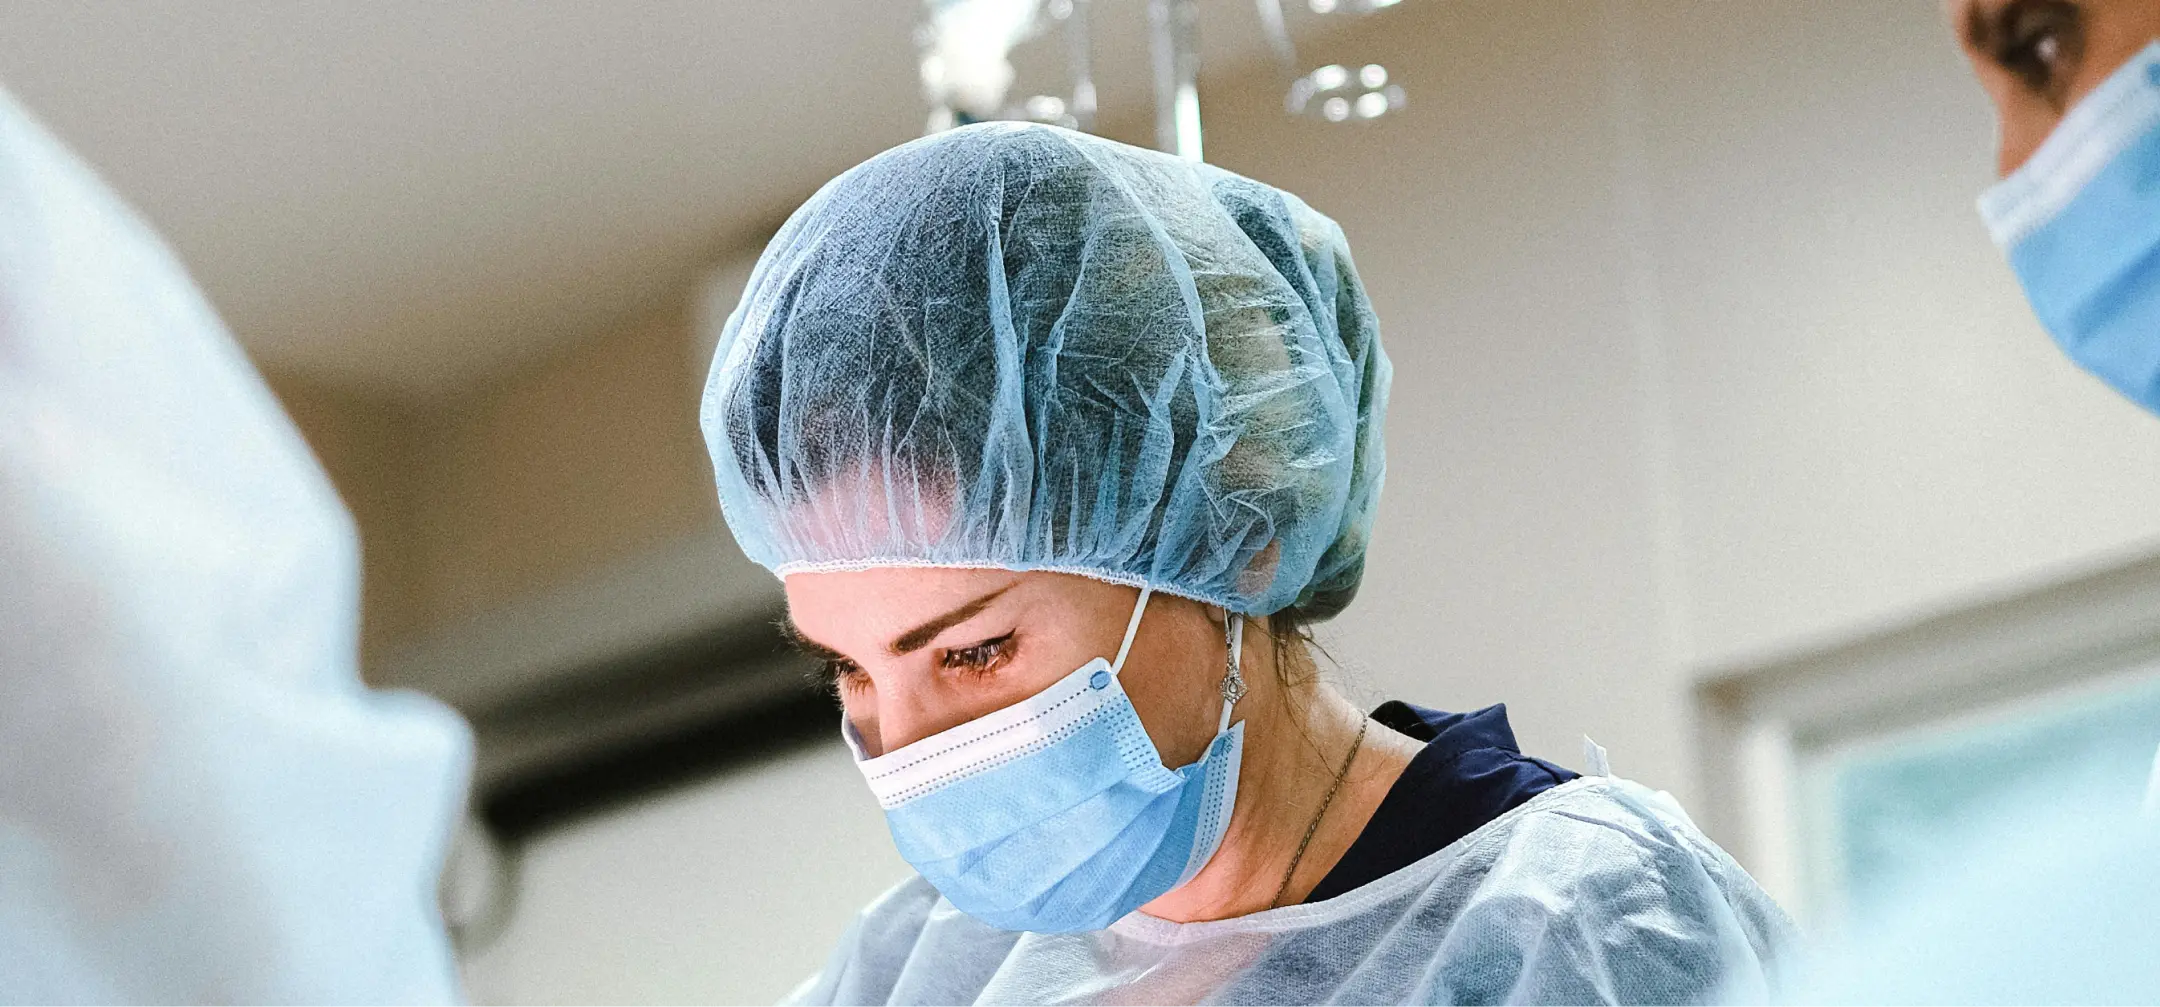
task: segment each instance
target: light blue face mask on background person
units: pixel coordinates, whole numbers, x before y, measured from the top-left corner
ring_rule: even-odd
[[[1218,847],[1234,807],[1245,726],[1228,722],[1243,681],[1237,677],[1242,619],[1230,619],[1230,663],[1218,733],[1198,762],[1174,772],[1165,766],[1118,679],[1152,590],[1143,589],[1114,662],[1099,657],[1027,700],[868,760],[851,723],[843,732],[884,812],[899,851],[954,907],[991,926],[1014,931],[1061,932],[1099,930],[1197,875]]]
[[[2152,412],[2160,413],[2160,42],[2123,65],[2070,112],[2026,164],[1983,196],[1979,208],[1998,245],[2003,248],[2038,318],[2075,362]]]

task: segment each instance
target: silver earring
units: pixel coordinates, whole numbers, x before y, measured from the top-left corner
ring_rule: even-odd
[[[1237,703],[1247,692],[1247,686],[1241,671],[1242,627],[1242,615],[1231,615],[1227,621],[1227,671],[1220,684],[1220,690],[1226,711]]]

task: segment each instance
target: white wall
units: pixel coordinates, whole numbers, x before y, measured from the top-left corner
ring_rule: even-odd
[[[1650,220],[1638,239],[1650,249],[1665,321],[1658,338],[1671,376],[1670,413],[1687,586],[1688,664],[1708,670],[1747,656],[1839,638],[2151,543],[2160,533],[2160,425],[2072,366],[2037,325],[1972,208],[1994,173],[1990,115],[1941,22],[1939,5],[1928,0],[1674,4],[1628,0],[1652,111],[1646,118]]]
[[[1635,271],[1620,197],[1610,14],[1602,3],[1454,0],[1393,8],[1357,36],[1314,48],[1309,60],[1380,61],[1411,91],[1404,114],[1348,127],[1284,119],[1275,89],[1259,74],[1207,92],[1212,158],[1295,192],[1343,224],[1378,312],[1396,376],[1387,422],[1389,475],[1361,597],[1325,637],[1378,693],[1453,710],[1504,701],[1527,749],[1570,763],[1585,732],[1611,748],[1618,769],[1687,795],[1686,694],[1670,650],[1659,490],[1651,462],[1662,417],[1651,409],[1644,339],[1630,310]]]
[[[480,1003],[767,1003],[816,972],[856,912],[875,895],[908,875],[843,745],[832,744],[545,835],[526,849],[520,898],[509,927],[495,944],[466,963],[467,994]]]

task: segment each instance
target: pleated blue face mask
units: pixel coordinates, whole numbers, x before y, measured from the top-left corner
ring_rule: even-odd
[[[2038,318],[2075,362],[2147,409],[2160,414],[2160,42],[2123,65],[2071,111],[2025,165],[1980,198],[1980,213],[2019,279]]]
[[[1114,661],[1097,658],[1027,700],[874,758],[865,758],[860,738],[845,720],[843,732],[883,809],[900,854],[958,909],[991,926],[1013,931],[1058,932],[1099,930],[1193,877],[1213,855],[1227,827],[1235,801],[1245,724],[1228,722],[1244,685],[1238,673],[1242,619],[1229,619],[1230,668],[1223,681],[1223,704],[1217,734],[1198,762],[1175,771],[1165,767],[1118,678],[1151,592],[1143,590]]]

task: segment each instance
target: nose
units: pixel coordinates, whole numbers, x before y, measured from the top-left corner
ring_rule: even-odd
[[[885,674],[871,673],[872,689],[846,699],[846,713],[872,756],[894,751],[969,721],[977,715],[964,695],[923,675],[896,670]]]
[[[2005,112],[1998,114],[1998,176],[2006,178],[2023,166],[2059,124],[2061,116],[2025,113],[2013,114]]]

